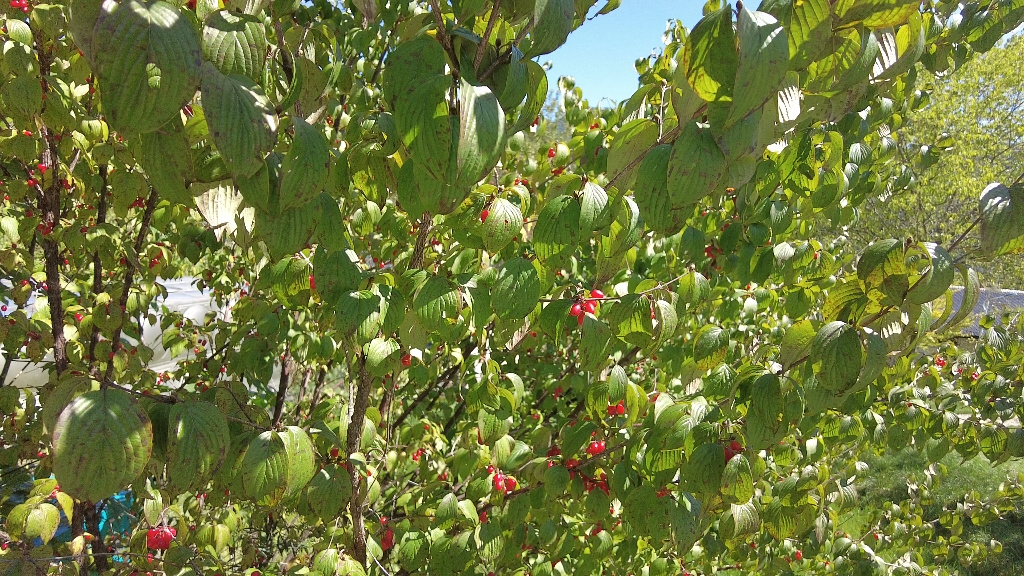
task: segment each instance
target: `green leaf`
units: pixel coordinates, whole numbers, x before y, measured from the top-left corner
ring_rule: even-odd
[[[575,13],[574,0],[535,0],[533,14],[533,22],[534,26],[531,32],[532,44],[526,52],[526,57],[532,58],[550,53],[563,44],[572,30]]]
[[[317,227],[318,221],[323,215],[323,206],[312,202],[305,205],[286,210],[276,215],[270,215],[257,210],[255,221],[255,236],[263,241],[266,245],[271,257],[276,260],[301,251],[310,240]]]
[[[550,499],[556,499],[564,495],[570,480],[570,473],[563,465],[555,465],[545,469],[543,482],[545,489],[545,496]]]
[[[700,201],[718,188],[727,170],[726,160],[709,128],[702,128],[695,122],[690,122],[684,127],[682,132],[673,145],[667,168],[667,189],[671,200],[672,208],[686,207]]]
[[[689,84],[700,97],[708,102],[727,101],[732,99],[738,63],[730,8],[724,8],[707,15],[696,24],[686,40],[686,47],[683,60],[680,64],[683,68]]]
[[[909,279],[904,254],[903,243],[895,239],[890,239],[872,243],[864,251],[857,263],[857,270],[858,278],[865,283],[869,291],[876,288],[889,299],[882,302],[888,304],[901,305],[909,288]]]
[[[988,185],[982,193],[979,206],[981,225],[981,251],[987,256],[1016,253],[1024,251],[1024,184],[1008,187],[1000,183],[993,183]]]
[[[632,187],[641,159],[657,143],[659,136],[659,126],[649,119],[645,118],[639,118],[625,123],[615,134],[609,147],[606,174],[609,180],[616,183],[621,189],[628,189]]]
[[[495,253],[500,251],[522,230],[523,222],[523,217],[519,207],[503,198],[497,198],[488,205],[488,216],[480,225],[480,235],[488,252]]]
[[[245,76],[255,81],[259,81],[264,70],[267,44],[263,22],[254,15],[235,13],[223,9],[212,13],[205,20],[202,32],[202,51],[204,58],[212,63],[225,75],[235,74]]]
[[[726,128],[745,118],[753,111],[759,109],[771,99],[776,98],[777,93],[785,78],[789,65],[789,47],[786,33],[773,16],[763,12],[751,12],[745,6],[739,10],[737,29],[739,40],[739,56],[735,87],[728,117],[725,123]]]
[[[541,112],[547,97],[548,83],[545,70],[537,63],[531,60],[525,60],[528,88],[526,101],[520,109],[518,118],[513,126],[507,130],[507,135],[511,136],[528,128]]]
[[[669,144],[661,144],[650,150],[644,157],[637,171],[634,195],[646,225],[655,232],[669,234],[678,231],[678,223],[684,221],[682,215],[677,219],[674,213],[673,201],[668,188],[668,166],[674,147]]]
[[[592,182],[588,181],[583,187],[580,196],[580,225],[581,235],[586,236],[592,231],[599,230],[609,225],[612,211],[614,204],[610,202],[608,195],[603,188]]]
[[[307,123],[296,116],[293,120],[294,135],[288,152],[281,163],[280,174],[280,209],[284,210],[308,203],[322,190],[326,183],[329,169],[330,155],[326,138],[320,129]]]
[[[928,259],[929,266],[925,273],[912,284],[906,296],[907,302],[913,304],[923,304],[939,298],[947,292],[955,278],[955,269],[953,259],[949,253],[940,245],[929,242],[917,243],[918,250]]]
[[[607,349],[611,340],[611,330],[606,323],[590,314],[586,314],[581,329],[581,335],[579,343],[579,361],[581,370],[592,371],[597,369],[608,360]]]
[[[60,513],[57,507],[49,503],[44,502],[35,506],[28,515],[25,521],[23,535],[26,540],[31,541],[39,537],[45,546],[54,536],[60,523]]]
[[[784,400],[781,389],[781,383],[778,376],[770,373],[766,373],[757,378],[750,386],[750,404],[747,412],[745,433],[749,450],[756,451],[766,449],[777,443],[786,431],[784,420]]]
[[[288,482],[288,457],[284,439],[277,431],[270,430],[262,433],[251,441],[241,463],[241,482],[247,496],[253,500],[275,506],[283,498]]]
[[[349,472],[336,464],[328,464],[313,476],[307,487],[307,501],[312,512],[319,518],[325,521],[336,518],[348,503],[352,493],[352,487]]]
[[[651,302],[646,297],[636,294],[629,294],[620,299],[617,303],[606,303],[602,305],[609,307],[602,311],[603,318],[610,324],[613,334],[618,337],[630,342],[636,341],[643,343],[649,342],[654,330],[651,315]],[[632,340],[628,337],[633,334],[637,335]]]
[[[812,322],[808,318],[797,322],[787,329],[781,343],[781,348],[779,356],[779,362],[785,372],[797,362],[809,356],[811,349],[811,344],[815,334]]]
[[[230,444],[230,439],[227,421],[215,404],[197,401],[175,403],[169,411],[166,456],[168,487],[178,492],[185,492],[203,487],[213,476],[225,460]]]
[[[817,379],[821,386],[827,389],[840,392],[849,388],[856,382],[861,370],[863,360],[860,340],[854,327],[844,322],[836,321],[827,324],[820,329],[812,342],[810,361],[815,367]]]
[[[375,338],[365,345],[364,349],[366,357],[366,365],[369,372],[374,378],[381,378],[386,374],[394,371],[398,369],[400,365],[399,363],[402,355],[401,348],[397,341],[392,338]]]
[[[126,487],[142,473],[151,456],[153,437],[152,426],[146,413],[129,394],[115,389],[90,391],[76,398],[62,411],[55,425],[52,436],[54,452],[53,471],[64,492],[83,500],[99,501]]]
[[[754,496],[753,476],[750,463],[745,455],[736,455],[727,462],[721,480],[721,493],[735,502],[747,502]]]
[[[365,343],[376,337],[381,324],[380,310],[381,306],[380,297],[371,290],[361,290],[348,293],[339,298],[335,307],[335,326],[338,331],[346,335],[356,334],[358,342]]]
[[[753,502],[747,502],[740,504],[730,504],[729,509],[725,511],[719,522],[720,529],[723,538],[730,540],[739,536],[756,533],[760,526],[760,519],[756,507]],[[738,457],[732,460],[736,460],[741,459]]]
[[[505,262],[494,281],[491,300],[491,306],[498,317],[504,319],[519,319],[524,318],[533,311],[539,301],[541,290],[540,280],[535,267],[531,262],[522,258],[514,258]]]
[[[152,131],[179,116],[179,109],[193,98],[200,81],[202,57],[199,35],[191,22],[177,7],[162,1],[147,2],[136,0],[118,2],[108,0],[103,3],[93,31],[93,67],[107,122],[118,132],[141,133]]]
[[[692,451],[687,462],[680,468],[680,487],[697,494],[709,495],[718,493],[720,489],[723,475],[726,465],[724,450],[723,446],[717,443],[707,443],[699,446]]]
[[[249,78],[237,75],[225,76],[211,64],[207,63],[203,66],[201,88],[204,111],[212,140],[230,172],[237,177],[250,176],[262,167],[264,156],[274,148],[277,118],[269,101],[261,88]]]
[[[186,187],[186,182],[193,179],[192,159],[188,144],[180,125],[175,122],[168,122],[163,128],[143,134],[141,152],[138,158],[140,164],[145,171],[150,184],[162,198],[172,203],[191,207],[195,204],[192,195]]]
[[[859,24],[869,28],[880,28],[897,26],[904,23],[913,14],[919,13],[920,4],[914,0],[838,0],[833,8],[834,13],[837,20],[837,28],[849,27]]]
[[[358,255],[351,251],[333,251],[329,252],[322,247],[318,247],[313,258],[313,275],[316,286],[316,291],[325,302],[335,302],[344,295],[358,288],[362,278],[360,268],[357,262]]]
[[[287,485],[284,498],[293,498],[301,492],[312,478],[316,470],[315,451],[312,441],[306,432],[297,426],[287,426],[280,433],[284,441],[288,462]]]
[[[485,86],[475,86],[468,83],[463,76],[461,80],[459,96],[460,108],[458,143],[456,159],[457,169],[453,185],[457,187],[471,187],[493,169],[505,147],[505,115],[495,95]]]
[[[572,195],[561,195],[550,200],[541,211],[538,217],[533,236],[533,244],[537,255],[548,268],[558,268],[563,266],[577,249],[579,243],[581,214],[580,204]]]
[[[457,322],[462,308],[462,297],[459,288],[448,279],[440,276],[432,276],[420,289],[413,300],[413,308],[417,318],[428,331],[444,332],[451,326]]]
[[[831,8],[829,0],[769,0],[761,4],[760,9],[774,15],[786,30],[789,45],[790,65],[791,70],[800,70],[811,62],[816,60],[828,50],[832,35],[831,20]]]
[[[972,314],[979,299],[981,290],[980,281],[979,277],[976,271],[963,264],[956,266],[964,281],[963,295],[961,299],[961,303],[955,314],[944,323],[937,331],[942,330],[948,330],[954,328],[966,319]]]
[[[727,354],[729,346],[729,333],[719,326],[708,325],[701,328],[694,340],[693,349],[693,358],[701,370],[709,370],[723,361]]]

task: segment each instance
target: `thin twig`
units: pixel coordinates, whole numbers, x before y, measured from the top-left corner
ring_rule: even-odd
[[[475,71],[479,70],[481,64],[492,33],[498,17],[500,4],[501,0],[494,0],[489,20],[482,38],[479,44],[473,65]]]
[[[456,81],[460,76],[459,65],[459,61],[452,45],[450,37],[447,31],[446,24],[439,5],[438,0],[430,0],[430,4],[437,30],[437,38],[448,55],[451,62],[451,68],[453,73],[453,77]]]

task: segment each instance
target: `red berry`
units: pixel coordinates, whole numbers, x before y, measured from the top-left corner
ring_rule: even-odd
[[[621,401],[616,405],[615,410],[617,415],[621,416],[625,414],[625,408],[624,403],[625,402]]]
[[[485,222],[489,215],[489,211],[488,209],[484,209],[480,214],[480,218],[481,222]]]
[[[794,556],[795,560],[800,561],[803,559],[803,555],[801,550],[797,550]]]
[[[500,492],[504,491],[506,477],[503,473],[499,472],[493,475],[492,484],[493,488],[496,492]]]
[[[595,289],[591,291],[591,297],[600,299],[605,297],[605,295],[602,291],[598,289]]]
[[[409,367],[411,364],[412,359],[411,355],[407,353],[401,359],[401,364],[405,367]]]
[[[563,390],[561,386],[557,386],[553,394],[553,398],[557,399],[563,394]]]
[[[583,308],[585,312],[592,314],[596,311],[596,307],[597,303],[593,300],[588,300],[583,304]]]
[[[339,449],[336,447],[330,449],[330,456],[333,458],[337,458],[339,455]]]
[[[583,310],[583,306],[578,301],[572,304],[569,312],[570,316],[576,317],[580,316]]]
[[[547,156],[549,159],[555,157],[556,153],[555,154],[555,149],[552,147],[548,149]]]
[[[394,545],[394,532],[392,528],[387,528],[381,542],[381,546],[384,551],[390,550]]]
[[[314,277],[315,276],[311,274],[309,277],[309,285],[311,290],[315,291],[316,289],[316,285]]]
[[[75,317],[76,321],[81,322],[83,318],[83,315],[80,313],[76,313],[74,317]]]
[[[493,474],[495,471],[495,467],[492,465],[488,465],[486,469],[487,473],[489,474]]]
[[[595,456],[600,454],[605,451],[605,441],[593,441],[587,446],[586,453],[591,456]]]
[[[504,488],[506,493],[511,492],[515,490],[517,485],[517,480],[516,482],[515,478],[505,476],[504,481]]]
[[[481,511],[478,516],[479,518],[480,523],[482,524],[487,522],[487,512],[485,511]]]

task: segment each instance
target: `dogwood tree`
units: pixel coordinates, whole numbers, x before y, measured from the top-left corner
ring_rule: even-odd
[[[617,9],[617,0],[252,1],[77,0],[49,5],[13,0],[5,9],[0,150],[4,197],[0,256],[7,302],[0,328],[6,358],[46,362],[50,381],[41,388],[0,387],[6,520],[4,570],[23,573],[85,570],[184,573],[476,574],[942,573],[950,558],[968,559],[998,548],[964,541],[963,529],[1017,505],[1024,488],[1009,482],[995,499],[971,498],[933,518],[924,512],[941,467],[923,469],[905,501],[871,512],[867,525],[849,534],[838,520],[855,505],[863,455],[911,446],[937,462],[950,452],[999,460],[1024,455],[1020,394],[1021,341],[1014,327],[983,322],[983,336],[968,350],[934,338],[965,321],[979,293],[970,258],[1017,251],[1024,243],[1021,179],[979,189],[978,253],[917,238],[883,239],[853,254],[840,234],[866,200],[906,187],[912,178],[893,135],[927,96],[916,84],[918,69],[950,73],[1024,21],[1021,0],[969,3],[902,0],[767,0],[758,6],[711,1],[694,29],[671,28],[663,54],[639,63],[639,89],[615,109],[592,108],[569,79],[552,79],[538,62],[588,19]],[[163,280],[192,275],[224,313],[199,321],[160,307]],[[544,100],[557,84],[573,136],[567,141],[545,141]],[[130,488],[138,521],[121,532],[100,528],[114,494]],[[159,348],[184,357],[174,370],[155,372],[142,334],[155,324],[163,331]],[[53,537],[66,519],[72,533],[66,541]],[[26,493],[13,494],[17,479],[31,481]],[[951,295],[954,282],[964,288],[958,308]]]

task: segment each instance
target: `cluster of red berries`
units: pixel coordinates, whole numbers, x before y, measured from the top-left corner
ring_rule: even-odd
[[[492,485],[495,492],[502,492],[506,494],[512,493],[516,488],[518,484],[517,480],[513,477],[505,474],[499,470],[495,469],[494,466],[488,466],[487,471],[492,474]]]
[[[591,492],[596,489],[602,490],[606,495],[610,495],[607,479],[607,474],[604,472],[601,473],[599,478],[593,478],[588,476],[580,470],[579,474],[583,481],[584,489],[587,493]]]
[[[31,10],[30,3],[26,0],[10,0],[9,4],[12,8],[21,10],[24,13],[28,14]]]
[[[725,455],[725,461],[728,462],[734,457],[744,452],[744,448],[741,443],[733,439],[729,444],[724,447]]]
[[[521,185],[529,187],[529,183],[528,179],[524,178],[515,178],[514,183],[514,185]]]
[[[130,209],[139,208],[144,208],[146,204],[146,198],[142,197],[138,197],[135,201],[133,201],[129,207]]]
[[[944,368],[947,364],[946,360],[940,356],[936,356],[935,360],[934,361],[935,365],[940,368]]]
[[[586,449],[586,453],[592,457],[596,456],[605,452],[606,448],[606,443],[602,440],[598,440],[590,442]]]
[[[596,310],[598,300],[603,299],[605,296],[601,290],[595,289],[590,292],[590,298],[583,300],[578,300],[571,305],[569,315],[577,318],[579,326],[583,324],[586,313],[593,314]]]
[[[388,526],[385,531],[384,535],[381,541],[381,546],[382,550],[387,551],[394,547],[394,530]],[[386,525],[388,520],[387,517],[383,517],[381,520],[382,525]]]
[[[156,257],[150,259],[148,266],[151,269],[158,265],[162,256],[162,252],[158,253],[157,253]]]
[[[172,527],[162,526],[151,528],[147,531],[147,548],[157,550],[167,550],[176,535],[176,529]]]
[[[620,401],[616,404],[609,404],[606,410],[609,417],[614,417],[621,416],[625,414],[625,410],[624,401]]]
[[[419,460],[423,455],[425,453],[425,449],[421,448],[418,448],[412,455],[413,462],[414,461],[419,461]]]

